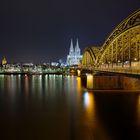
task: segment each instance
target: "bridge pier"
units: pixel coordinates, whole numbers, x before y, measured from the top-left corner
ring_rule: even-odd
[[[123,89],[123,83],[122,85],[123,80],[123,77],[119,75],[114,75],[106,73],[86,73],[86,74],[81,76],[81,78],[83,86],[85,86],[87,89],[92,90],[112,90]]]
[[[93,74],[86,74],[86,80],[87,78],[86,85],[87,89],[93,89],[93,85],[94,83],[93,78]]]
[[[81,72],[78,68],[77,72],[77,76],[80,77],[81,76]]]

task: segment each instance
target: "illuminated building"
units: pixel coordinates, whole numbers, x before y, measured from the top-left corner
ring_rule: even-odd
[[[6,65],[7,63],[7,61],[5,57],[3,57],[2,61],[2,65]]]
[[[69,53],[67,56],[67,65],[71,65],[69,66],[74,65],[78,65],[80,62],[82,58],[82,55],[80,53],[81,49],[80,51],[78,39],[77,40],[76,45],[74,50],[72,38],[71,41]]]

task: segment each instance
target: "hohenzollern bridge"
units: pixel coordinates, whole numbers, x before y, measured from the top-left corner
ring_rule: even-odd
[[[82,63],[81,67],[84,69],[92,69],[100,71],[106,71],[123,73],[140,74],[140,9],[139,9],[121,22],[112,32],[107,38],[103,44],[99,47],[89,47],[85,48],[83,56]]]

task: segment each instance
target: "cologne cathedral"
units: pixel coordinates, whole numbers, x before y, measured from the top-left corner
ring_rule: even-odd
[[[77,40],[75,48],[74,49],[72,38],[71,41],[69,53],[67,56],[67,65],[71,66],[74,65],[78,65],[80,62],[82,58],[82,54],[81,56],[80,51],[78,39]]]

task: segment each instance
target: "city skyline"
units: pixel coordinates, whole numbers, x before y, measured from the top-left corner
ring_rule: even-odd
[[[49,0],[43,1],[31,0],[20,2],[16,0],[14,1],[7,1],[9,2],[3,0],[0,10],[0,15],[1,19],[0,26],[0,47],[1,45],[0,54],[0,58],[6,57],[9,63],[14,62],[26,62],[41,63],[45,62],[56,61],[60,59],[66,60],[67,55],[69,51],[70,38],[73,38],[74,40],[79,39],[79,45],[83,53],[84,48],[88,46],[97,45],[101,45],[116,26],[124,19],[140,7],[140,1],[136,0],[130,1],[109,1],[111,0],[103,1],[99,0],[93,1],[89,0],[85,1],[84,0],[80,1],[79,0],[75,1],[66,1],[62,0],[58,2],[59,1]]]

